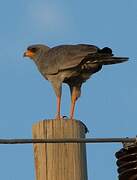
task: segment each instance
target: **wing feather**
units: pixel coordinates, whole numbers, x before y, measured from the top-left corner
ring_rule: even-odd
[[[67,69],[72,68],[78,66],[81,62],[88,54],[92,54],[96,53],[98,49],[96,46],[83,44],[79,44],[77,45],[67,45],[57,46],[53,48],[52,48],[44,55],[43,59],[45,59],[44,65],[46,74],[54,74],[58,73],[58,71]]]

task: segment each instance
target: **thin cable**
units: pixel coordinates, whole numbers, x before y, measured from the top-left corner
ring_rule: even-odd
[[[44,143],[124,143],[128,142],[133,143],[131,142],[136,143],[137,143],[137,138],[67,138],[61,139],[57,138],[59,139],[0,139],[0,144],[28,144],[39,143],[37,144]]]

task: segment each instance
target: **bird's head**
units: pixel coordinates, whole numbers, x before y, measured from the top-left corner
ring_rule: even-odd
[[[34,60],[34,61],[38,61],[41,56],[42,55],[47,52],[50,48],[48,46],[39,44],[35,44],[37,45],[32,45],[28,47],[26,51],[25,51],[23,55],[24,57],[28,57]]]

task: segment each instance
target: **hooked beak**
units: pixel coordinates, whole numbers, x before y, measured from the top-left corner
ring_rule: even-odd
[[[35,53],[29,50],[28,50],[24,52],[23,57],[27,57],[32,58],[34,57]]]

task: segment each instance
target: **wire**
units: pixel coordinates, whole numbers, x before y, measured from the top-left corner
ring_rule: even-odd
[[[65,138],[49,139],[0,139],[0,144],[28,144],[39,143],[37,144],[44,143],[137,143],[137,138],[129,138],[125,137],[127,138]]]

